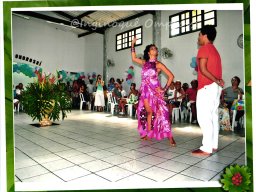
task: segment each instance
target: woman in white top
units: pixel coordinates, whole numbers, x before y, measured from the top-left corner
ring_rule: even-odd
[[[95,101],[94,106],[98,107],[97,108],[97,111],[101,111],[99,112],[103,111],[103,107],[105,106],[104,94],[103,90],[104,82],[102,79],[101,75],[98,75],[97,78],[96,82],[96,86],[97,90],[95,96]]]
[[[166,101],[169,111],[169,112],[171,116],[172,108],[172,103],[174,102],[175,88],[174,82],[172,82],[170,86],[166,92],[166,98],[165,96],[166,100],[164,101]]]
[[[175,86],[174,97],[171,101],[169,105],[169,111],[171,116],[172,114],[172,110],[173,108],[177,108],[181,106],[180,105],[182,101],[183,98],[185,98],[185,93],[182,87],[181,88],[181,83],[178,79],[175,83]]]

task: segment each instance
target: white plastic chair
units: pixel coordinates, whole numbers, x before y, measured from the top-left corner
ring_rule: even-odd
[[[82,110],[83,104],[84,103],[86,103],[88,105],[88,109],[92,108],[91,107],[91,103],[90,102],[86,102],[84,99],[84,97],[82,93],[78,94],[80,95],[80,110]]]
[[[126,104],[128,107],[128,111],[127,112],[130,117],[132,117],[133,109],[133,104]]]
[[[189,118],[190,116],[189,122],[192,123],[192,115],[191,104],[195,102],[196,101],[191,101],[187,103],[187,105],[189,113]]]
[[[20,102],[18,101],[20,100],[14,99],[13,103],[14,103],[18,102],[17,106],[14,106],[14,112],[19,112],[20,106]]]
[[[109,106],[111,110],[111,97],[112,93],[110,92],[108,92],[107,95],[108,102],[107,103],[107,111],[109,111]]]
[[[118,104],[115,97],[112,96],[112,93],[109,93],[109,97],[111,110],[111,114],[114,115],[114,110],[117,105],[118,107]]]
[[[178,121],[179,117],[179,115],[181,112],[181,107],[175,107],[177,108],[173,108],[172,111],[172,122],[174,122]]]

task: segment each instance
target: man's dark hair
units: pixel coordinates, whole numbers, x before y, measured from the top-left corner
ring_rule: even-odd
[[[212,25],[206,25],[203,27],[202,28],[200,32],[203,34],[201,35],[207,35],[208,40],[213,42],[215,40],[217,32],[216,31],[215,27]]]
[[[239,86],[241,80],[240,79],[238,76],[235,76],[231,79],[236,79],[238,83]]]

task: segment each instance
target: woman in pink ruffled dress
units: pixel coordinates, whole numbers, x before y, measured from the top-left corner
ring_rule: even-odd
[[[157,140],[161,140],[165,138],[169,138],[170,145],[177,146],[173,138],[169,116],[169,112],[165,101],[164,100],[164,94],[167,90],[173,80],[174,76],[170,70],[163,64],[157,60],[158,52],[157,48],[154,44],[148,45],[144,51],[144,59],[140,59],[136,57],[135,49],[134,47],[136,40],[136,36],[132,42],[131,51],[132,61],[142,65],[142,70],[141,74],[142,78],[141,82],[139,103],[137,111],[138,119],[138,129],[141,139],[149,139],[154,138]],[[158,78],[158,73],[162,71],[167,75],[168,79],[166,86],[163,89]]]

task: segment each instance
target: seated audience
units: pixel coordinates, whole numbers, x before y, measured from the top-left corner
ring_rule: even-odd
[[[186,97],[187,95],[188,104],[187,102],[188,107],[190,107],[192,114],[192,123],[197,123],[197,119],[196,106],[196,99],[197,93],[198,81],[196,80],[192,80],[191,83],[191,88],[188,88],[186,92]]]
[[[177,108],[180,107],[182,100],[183,99],[185,98],[185,93],[182,87],[181,86],[181,81],[177,80],[175,83],[175,89],[173,102],[171,104],[169,108],[170,112],[171,117],[172,116],[172,112],[173,108]]]
[[[243,89],[239,87],[240,82],[240,78],[236,76],[234,76],[231,80],[231,86],[228,87],[223,90],[221,96],[221,107],[223,108],[227,108],[229,112],[230,120],[230,122],[232,122],[233,114],[232,107],[240,98],[241,100],[244,93]],[[236,122],[238,122],[240,118],[244,115],[244,110],[238,110],[235,119]],[[229,124],[231,124],[232,123],[227,123],[227,129],[229,128]]]
[[[133,104],[133,105],[136,111],[137,107],[138,101],[138,93],[139,93],[137,89],[136,91],[136,85],[135,83],[131,83],[130,90],[130,94],[129,92],[128,98],[124,98],[124,96],[120,101],[119,106],[121,110],[120,114],[123,114],[124,116],[125,112],[125,105],[128,104]]]
[[[115,80],[112,76],[109,81],[108,87],[108,91],[111,92],[115,87]]]

